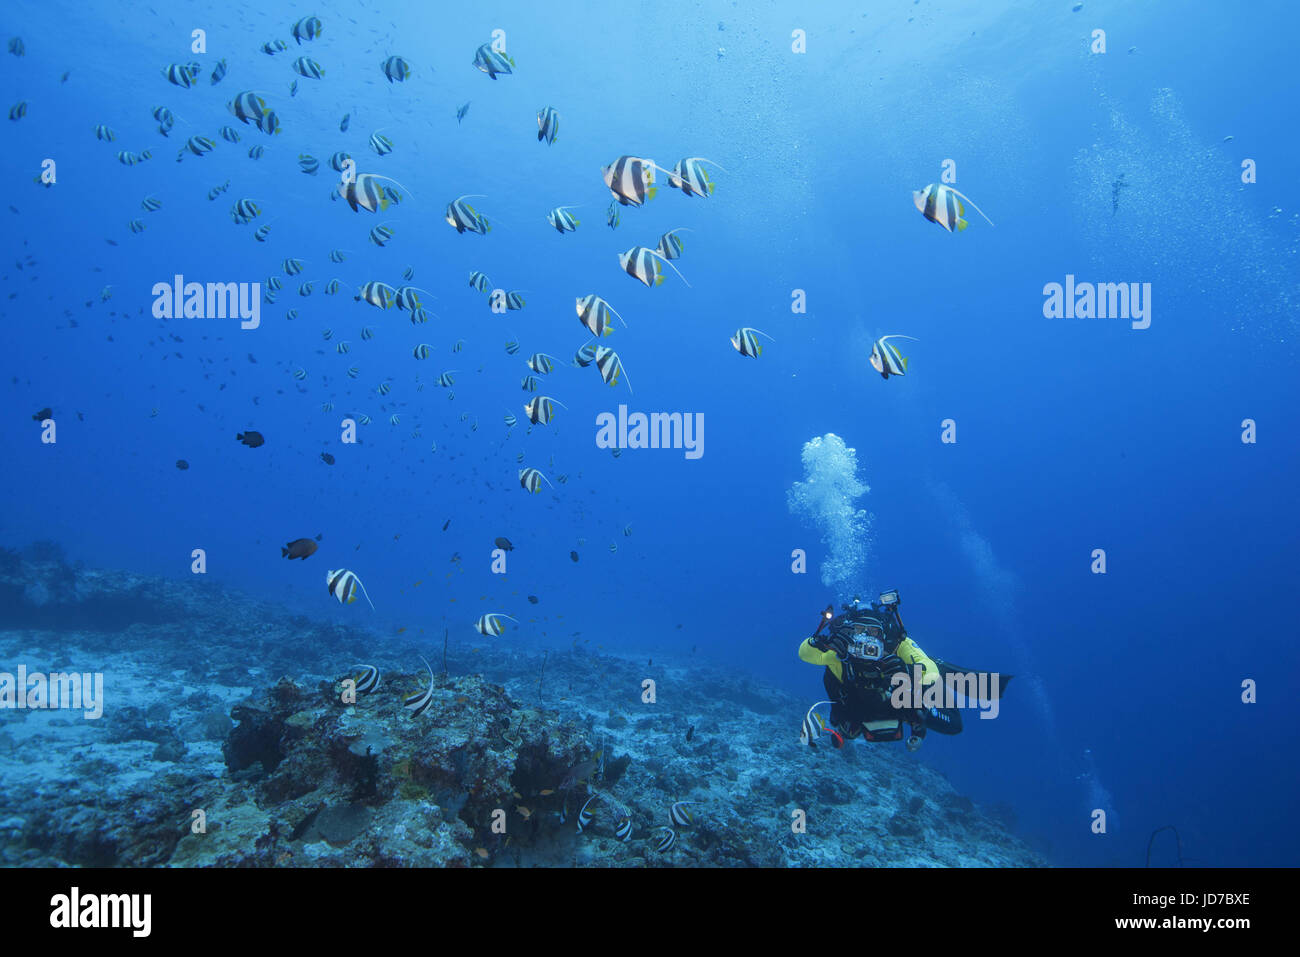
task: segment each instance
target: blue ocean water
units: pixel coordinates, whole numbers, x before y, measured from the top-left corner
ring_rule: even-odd
[[[84,565],[188,581],[199,548],[210,580],[299,614],[436,639],[495,610],[525,621],[517,631],[481,642],[485,656],[569,646],[578,636],[612,652],[699,659],[818,701],[822,674],[795,656],[823,607],[898,587],[907,628],[929,654],[1017,676],[998,715],[906,758],[939,769],[962,794],[1013,810],[1019,832],[1055,864],[1141,866],[1152,830],[1175,824],[1186,855],[1210,866],[1294,866],[1294,747],[1288,715],[1298,665],[1289,579],[1296,562],[1296,160],[1288,4],[1165,3],[1005,3],[645,4],[605,16],[593,5],[498,4],[488,11],[413,2],[132,5],[18,1],[0,15],[4,38],[22,37],[23,55],[0,54],[4,106],[28,105],[3,127],[5,360],[1,546],[51,540]],[[252,330],[229,318],[154,318],[156,283],[284,281]],[[608,227],[602,167],[627,154],[671,170],[682,157],[708,157],[714,194],[688,197],[657,173],[658,193]],[[597,416],[620,408],[702,418],[703,451],[597,447]],[[1044,316],[1045,285],[1081,282],[1149,284],[1150,322]],[[625,369],[614,387],[569,360],[590,336],[575,319],[574,299],[596,292],[627,321],[606,339]],[[402,186],[402,201],[376,214],[348,209],[327,159],[338,150]],[[952,234],[920,215],[911,191],[952,184],[989,215]],[[689,228],[661,286],[645,287],[619,268],[618,254]],[[407,266],[431,316],[425,325],[353,298],[367,281],[402,286]],[[261,96],[282,124],[273,135],[239,121],[226,105],[244,90]],[[325,589],[326,569],[354,570],[375,602],[339,606]],[[869,364],[874,341],[900,334],[907,374],[884,380]],[[451,229],[446,205],[465,194],[493,226],[485,236]],[[466,279],[476,269],[526,306],[499,315]],[[470,64],[478,46],[497,41],[514,70],[493,80]],[[528,426],[524,404],[538,394],[561,402],[551,423]],[[534,394],[520,388],[529,355],[556,357]],[[742,327],[762,330],[762,354],[748,358],[728,342]],[[561,114],[555,143],[538,142],[536,113],[551,105]],[[544,218],[557,205],[572,205],[580,228],[562,236]],[[538,467],[554,485],[532,496],[518,485],[520,467]],[[286,562],[281,545],[320,535],[317,555]],[[189,635],[195,656],[221,660],[219,636]],[[199,63],[192,89],[167,82],[167,66]],[[506,577],[492,568],[494,537],[512,541]],[[295,43],[290,25],[314,13],[321,35]],[[260,207],[251,224],[231,221],[239,199]],[[175,155],[195,135],[212,140],[210,153]],[[411,76],[392,83],[382,65],[399,55]],[[356,443],[342,441],[344,419],[364,416]],[[324,69],[318,80],[291,69],[305,55]],[[165,138],[152,112],[162,105],[176,117]],[[383,248],[367,238],[383,222],[394,232]],[[367,143],[379,131],[394,145],[381,157]],[[56,441],[33,418],[52,408]],[[266,437],[257,449],[234,439],[250,429]],[[152,155],[126,166],[118,150]],[[1152,863],[1177,863],[1162,843]]]

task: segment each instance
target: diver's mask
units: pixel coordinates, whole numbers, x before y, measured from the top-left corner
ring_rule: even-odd
[[[877,624],[871,623],[854,623],[848,645],[848,656],[866,661],[880,661],[886,654],[884,630]]]

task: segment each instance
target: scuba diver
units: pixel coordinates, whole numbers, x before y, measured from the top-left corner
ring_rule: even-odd
[[[837,618],[831,605],[825,609],[815,632],[798,647],[800,660],[825,667],[824,684],[831,706],[830,735],[835,748],[860,735],[868,742],[896,741],[902,739],[904,722],[910,725],[911,733],[905,745],[909,751],[918,751],[928,730],[947,735],[959,734],[963,725],[958,707],[897,707],[893,699],[898,675],[913,676],[919,667],[923,690],[953,673],[985,679],[978,686],[996,699],[1012,675],[996,675],[997,680],[988,685],[986,673],[975,673],[926,654],[910,637],[900,618],[898,590],[891,590],[865,608],[855,598]],[[805,721],[805,736],[812,714]]]

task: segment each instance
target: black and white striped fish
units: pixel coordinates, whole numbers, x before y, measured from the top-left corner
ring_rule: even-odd
[[[595,347],[594,342],[589,342],[578,349],[574,358],[574,365],[584,368],[592,364],[595,360]]]
[[[540,374],[548,374],[554,369],[554,362],[553,358],[544,353],[539,352],[532,355],[527,361],[528,367],[533,371]]]
[[[329,570],[326,577],[328,591],[341,604],[349,604],[355,602],[359,591],[363,595],[374,611],[373,603],[369,598],[363,584],[355,573],[345,569]]]
[[[354,679],[355,690],[360,693],[365,694],[373,693],[380,686],[380,674],[377,667],[363,664],[359,666],[363,673]]]
[[[265,101],[255,91],[245,91],[236,95],[227,105],[227,109],[242,122],[256,124],[260,118],[267,109]],[[170,129],[174,117],[164,108],[160,108],[154,112],[154,117]],[[166,117],[159,115],[159,110]]]
[[[410,75],[411,69],[408,63],[401,56],[390,56],[381,65],[383,73],[390,83],[395,82],[404,82]]]
[[[964,231],[969,223],[962,217],[965,211],[962,200],[971,204],[990,225],[994,225],[976,204],[953,187],[939,184],[929,184],[922,190],[913,191],[914,204],[927,220],[936,223],[949,232]]]
[[[688,287],[690,285],[676,268],[658,252],[642,246],[635,246],[618,256],[620,267],[631,276],[649,287],[661,285],[664,280],[660,263],[666,261]]]
[[[823,704],[830,704],[830,701],[820,701],[813,704],[807,711],[802,724],[800,739],[801,745],[815,747],[814,741],[826,731],[826,722],[815,709]]]
[[[900,338],[916,341],[913,337],[897,334],[882,337],[874,343],[869,361],[873,368],[886,380],[892,375],[901,376],[906,374],[909,359],[887,340]]]
[[[304,77],[319,79],[324,76],[324,70],[315,61],[308,57],[304,56],[294,61],[292,65],[293,70]]]
[[[661,826],[656,830],[668,832],[660,839],[655,847],[658,852],[664,853],[672,849],[676,842],[676,832],[673,828],[666,826]]]
[[[210,79],[210,85],[214,85],[221,81],[225,76],[228,68],[226,59],[222,58],[217,63],[212,72]]]
[[[626,323],[618,313],[602,298],[594,294],[590,294],[576,299],[576,309],[578,317],[583,326],[595,336],[606,336],[612,334],[613,330],[610,321],[611,314],[617,317],[626,327]]]
[[[291,33],[297,44],[301,45],[303,39],[313,40],[321,34],[322,26],[320,19],[313,15],[297,20],[291,28]]]
[[[482,235],[490,231],[491,227],[487,220],[465,201],[470,198],[479,198],[483,194],[466,194],[449,203],[446,210],[446,222],[462,234],[467,231]]]
[[[539,141],[545,140],[549,145],[553,144],[558,133],[559,115],[555,108],[548,106],[537,112],[538,133],[537,137]]]
[[[625,843],[631,840],[633,832],[632,819],[628,816],[624,816],[619,822],[616,828],[615,836]]]
[[[428,709],[432,702],[435,683],[434,674],[426,659],[420,658],[425,664],[430,676],[430,685],[426,690],[409,695],[403,700],[404,707],[412,712],[412,717],[419,717]]]
[[[503,634],[505,629],[501,619],[507,619],[518,624],[517,620],[510,616],[503,613],[489,613],[480,617],[474,626],[479,633],[486,636],[499,637]]]
[[[472,65],[488,75],[490,79],[494,80],[498,74],[510,75],[516,62],[510,57],[493,49],[491,43],[484,43],[476,51]]]
[[[172,84],[185,88],[192,87],[200,71],[200,67],[196,62],[187,64],[171,64],[162,70],[163,75]]]
[[[342,182],[338,189],[338,194],[346,200],[354,212],[360,208],[372,212],[379,210],[386,210],[392,201],[390,192],[379,180],[387,180],[396,183],[397,181],[378,174],[360,174],[351,182]]]
[[[184,155],[187,150],[194,155],[201,156],[212,151],[215,147],[215,143],[207,137],[199,136],[192,136],[187,141],[185,145],[178,153],[178,163],[182,160]]]
[[[714,193],[714,184],[701,164],[706,162],[722,170],[718,163],[703,157],[688,157],[678,161],[669,177],[670,187],[681,189],[686,196],[700,195],[706,198]]]
[[[525,407],[525,411],[531,423],[536,424],[547,424],[554,418],[554,406],[557,400],[552,400],[549,396],[535,396]]]
[[[672,260],[680,257],[684,249],[684,242],[675,234],[682,231],[693,231],[686,227],[679,227],[666,232],[661,236],[657,250],[665,259]]]
[[[491,287],[490,281],[486,275],[479,271],[475,270],[470,272],[469,281],[470,287],[475,289],[480,292],[488,292]]]
[[[743,357],[758,357],[762,352],[762,346],[757,340],[757,336],[761,335],[770,340],[773,338],[762,331],[749,327],[742,327],[736,331],[730,341],[733,346]]]
[[[583,829],[590,823],[594,816],[589,807],[593,801],[597,799],[598,795],[594,793],[587,798],[577,816],[577,833],[582,833]]]
[[[575,231],[581,223],[567,210],[577,207],[569,206],[557,206],[547,214],[547,222],[561,234]]]
[[[231,208],[231,214],[232,220],[239,224],[245,224],[260,215],[260,208],[257,203],[250,199],[245,198],[237,201]]]
[[[618,355],[614,350],[598,345],[595,349],[595,364],[605,384],[612,387],[617,385],[620,376],[624,371]],[[631,393],[630,381],[628,386]]]
[[[689,825],[693,821],[693,817],[685,805],[695,804],[700,803],[695,801],[678,801],[673,804],[670,809],[670,818],[673,824],[680,827]]]
[[[354,296],[354,300],[364,301],[374,306],[385,309],[390,308],[397,290],[393,287],[379,281],[369,281],[362,286],[358,294]]]
[[[602,168],[602,175],[607,186],[620,205],[639,206],[656,195],[658,189],[654,185],[654,173],[656,169],[666,173],[650,159],[625,155],[619,157],[609,165]]]
[[[544,481],[549,485],[551,485],[550,481],[535,467],[527,467],[518,471],[519,480],[522,488],[531,493],[536,494],[540,492],[542,482]]]

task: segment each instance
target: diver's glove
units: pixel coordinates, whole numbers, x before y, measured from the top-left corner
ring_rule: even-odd
[[[848,656],[848,643],[843,637],[831,635],[819,635],[809,639],[812,646],[823,652],[832,651],[842,660]]]

